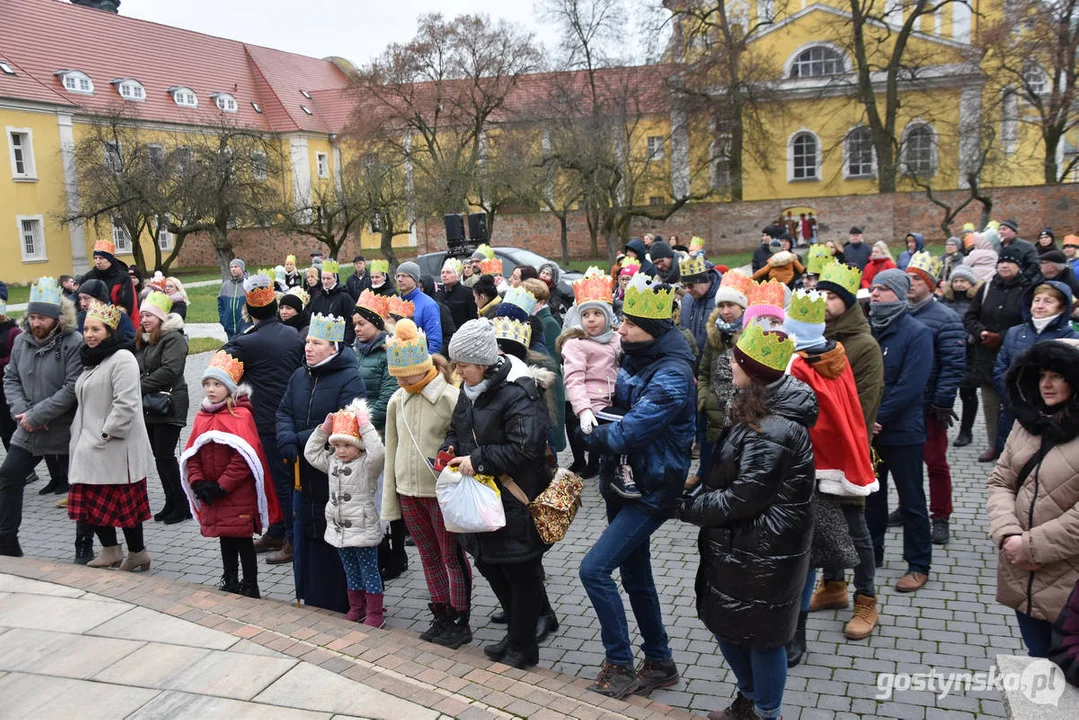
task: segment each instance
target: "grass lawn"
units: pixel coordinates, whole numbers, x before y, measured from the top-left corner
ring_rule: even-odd
[[[223,342],[214,338],[209,338],[200,337],[189,339],[189,346],[188,355],[193,355],[205,352],[214,351],[218,350],[223,346]]]
[[[220,285],[214,285],[191,288],[187,290],[189,300],[186,323],[219,323],[219,318],[217,312],[217,296],[220,289]],[[341,269],[340,276],[343,284],[352,274],[352,267]]]

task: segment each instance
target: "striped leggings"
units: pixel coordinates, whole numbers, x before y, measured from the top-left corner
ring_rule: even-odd
[[[402,516],[419,553],[432,603],[449,603],[456,611],[463,612],[469,610],[472,586],[472,569],[454,534],[446,530],[441,511],[435,497],[414,497],[398,494]]]

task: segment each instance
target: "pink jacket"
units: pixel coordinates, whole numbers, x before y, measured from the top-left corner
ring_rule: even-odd
[[[610,405],[614,392],[617,376],[621,351],[619,335],[615,334],[609,343],[601,343],[588,338],[575,338],[566,341],[562,348],[564,381],[567,399],[570,403],[575,414],[579,416],[586,409],[597,412]]]
[[[998,254],[992,247],[990,241],[979,234],[975,234],[974,246],[969,252],[963,263],[971,267],[977,279],[987,283],[995,276]]]

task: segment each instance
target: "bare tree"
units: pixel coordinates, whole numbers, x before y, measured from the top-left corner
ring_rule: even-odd
[[[968,193],[956,202],[949,202],[939,195],[939,188],[934,190],[932,178],[909,172],[905,176],[915,185],[924,191],[928,200],[942,210],[942,217],[939,226],[946,237],[953,235],[951,226],[957,216],[976,200],[982,207],[979,227],[985,227],[990,220],[993,206],[991,191],[985,185],[982,178],[986,170],[1000,161],[997,133],[991,122],[983,122],[976,128],[966,128],[967,132],[976,132],[978,144],[976,157],[970,158],[962,169],[961,184],[965,186]]]
[[[280,228],[286,232],[311,237],[326,245],[329,257],[337,260],[343,244],[355,233],[361,232],[363,225],[371,220],[360,178],[352,172],[342,173],[339,181],[317,184],[312,189],[307,202],[298,207],[287,201],[280,211]]]

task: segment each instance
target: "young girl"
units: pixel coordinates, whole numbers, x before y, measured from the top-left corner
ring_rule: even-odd
[[[280,522],[280,511],[272,483],[267,481],[269,470],[255,424],[246,386],[236,385],[243,374],[243,364],[224,351],[217,351],[201,378],[205,397],[195,419],[191,435],[180,459],[181,485],[204,537],[219,537],[224,573],[219,589],[253,598],[260,598],[257,578],[257,564],[252,533],[260,533],[273,522]],[[238,574],[242,564],[242,581]]]
[[[403,519],[419,553],[431,601],[432,625],[419,637],[451,648],[472,640],[469,625],[472,572],[455,535],[447,531],[435,493],[436,474],[431,462],[436,456],[448,430],[460,391],[453,384],[447,363],[442,356],[428,354],[425,334],[409,319],[403,319],[396,325],[396,334],[386,340],[388,370],[401,387],[390,398],[386,412],[386,459],[381,516],[384,521]]]
[[[595,414],[610,405],[618,373],[621,346],[619,338],[614,332],[614,319],[611,277],[595,267],[590,267],[583,278],[573,283],[576,302],[568,311],[565,323],[566,329],[556,341],[556,349],[562,356],[566,395],[573,412],[567,419],[571,426],[576,420],[585,434],[590,434],[597,424]],[[574,462],[569,470],[583,473],[583,477],[590,478],[598,474],[598,454],[593,452],[588,463],[584,463],[584,448],[573,439]],[[571,438],[577,437],[571,427],[569,433]]]
[[[383,627],[383,583],[378,569],[377,550],[383,534],[374,502],[378,479],[384,467],[385,449],[372,423],[366,401],[356,398],[343,410],[328,415],[322,425],[315,429],[305,445],[305,457],[312,467],[329,475],[329,499],[325,507],[326,522],[325,541],[338,549],[347,579],[349,610],[344,618],[376,628]],[[333,450],[326,450],[327,441]]]

